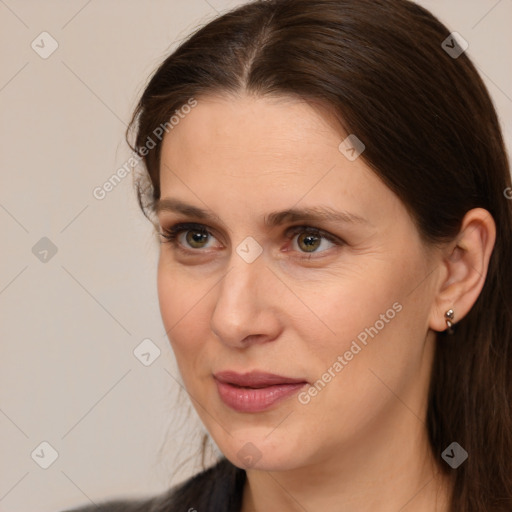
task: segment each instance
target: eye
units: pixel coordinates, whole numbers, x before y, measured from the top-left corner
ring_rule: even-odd
[[[343,241],[332,235],[321,230],[320,229],[308,226],[297,226],[288,231],[288,238],[294,240],[293,246],[298,248],[298,252],[308,254],[325,252],[333,247],[343,245]],[[324,248],[321,250],[317,250],[320,248]]]
[[[181,250],[186,251],[183,247],[192,249],[194,250],[199,249],[210,248],[205,244],[209,241],[209,237],[213,237],[210,232],[206,230],[205,226],[199,224],[189,223],[181,223],[167,228],[162,228],[162,230],[159,234],[163,239],[163,243],[170,243]]]

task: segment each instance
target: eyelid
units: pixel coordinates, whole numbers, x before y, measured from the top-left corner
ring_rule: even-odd
[[[293,236],[298,233],[307,232],[318,236],[326,239],[336,244],[340,245],[345,243],[342,239],[331,233],[320,228],[308,225],[299,225],[290,227],[286,230],[287,236],[290,232]]]

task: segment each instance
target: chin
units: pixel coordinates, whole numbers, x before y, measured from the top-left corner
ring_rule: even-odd
[[[305,455],[303,448],[300,443],[297,443],[283,432],[281,437],[272,432],[269,436],[268,428],[262,433],[249,429],[243,433],[240,432],[226,440],[220,448],[222,452],[235,466],[247,470],[251,469],[265,471],[283,471],[293,469],[305,463],[304,459]]]

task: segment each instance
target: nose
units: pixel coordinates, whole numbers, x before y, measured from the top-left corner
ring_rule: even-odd
[[[276,308],[279,302],[279,282],[265,264],[263,255],[251,263],[244,261],[235,251],[230,261],[229,270],[219,284],[217,300],[211,319],[211,328],[221,342],[234,348],[243,348],[256,343],[264,343],[276,339],[280,332],[281,327]]]

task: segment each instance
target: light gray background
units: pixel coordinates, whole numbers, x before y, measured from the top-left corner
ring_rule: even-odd
[[[242,1],[207,0],[0,0],[0,105],[1,176],[0,199],[1,266],[0,271],[0,442],[0,512],[57,512],[65,507],[118,496],[135,497],[155,494],[199,470],[197,457],[171,479],[176,464],[198,451],[201,427],[177,381],[177,372],[160,317],[156,291],[157,246],[150,224],[137,209],[130,175],[101,201],[93,198],[92,189],[103,184],[131,155],[123,140],[125,127],[149,74],[174,46],[194,28]],[[512,147],[512,30],[512,0],[425,0],[420,2],[469,42],[469,52],[485,80],[500,115],[508,147]],[[161,350],[161,356],[146,368],[132,352],[147,337]],[[58,452],[58,459],[47,469],[42,469],[30,455],[45,440]],[[48,59],[41,58],[30,46],[46,30],[60,45]],[[42,237],[48,237],[59,251],[42,263],[31,250]],[[50,453],[39,447],[39,462]]]

